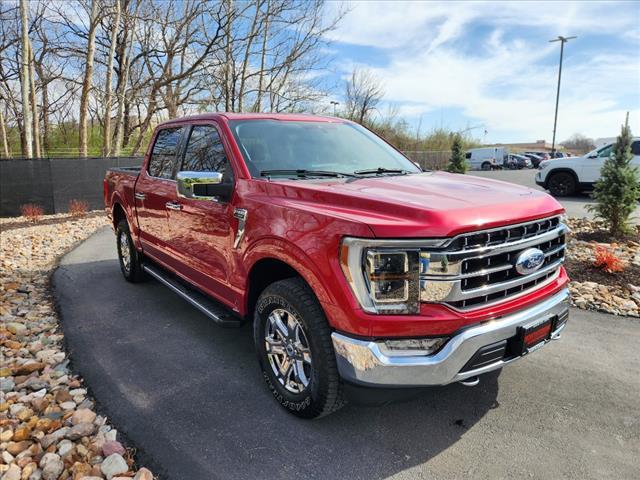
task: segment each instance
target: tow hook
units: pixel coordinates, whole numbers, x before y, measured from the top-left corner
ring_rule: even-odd
[[[458,382],[465,386],[469,387],[473,387],[478,385],[480,380],[478,376],[475,376]]]

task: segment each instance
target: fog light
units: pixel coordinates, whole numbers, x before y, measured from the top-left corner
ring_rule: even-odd
[[[379,347],[382,353],[388,356],[424,356],[431,355],[438,351],[446,342],[449,338],[443,337],[437,338],[411,339],[386,340],[379,343]]]

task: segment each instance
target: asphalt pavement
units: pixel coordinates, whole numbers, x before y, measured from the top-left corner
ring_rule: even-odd
[[[484,171],[469,171],[468,174],[476,176],[496,179],[544,191],[547,191],[535,183],[535,179],[536,169],[524,169],[520,170],[506,170]],[[584,217],[591,219],[593,218],[593,214],[587,210],[586,205],[596,203],[591,197],[591,192],[585,192],[569,197],[561,197],[557,199],[563,206],[566,210],[568,216],[581,218]],[[636,223],[640,222],[640,203],[635,212],[633,221]]]
[[[253,350],[250,327],[223,330],[156,281],[133,285],[124,281],[117,265],[113,232],[105,228],[64,257],[52,280],[73,367],[82,374],[100,409],[139,451],[139,460],[164,479],[191,480],[207,479],[417,479],[519,479],[526,478],[625,479],[640,478],[640,321],[573,309],[563,338],[495,374],[485,375],[477,388],[459,385],[399,392],[359,392],[368,405],[350,404],[333,415],[314,421],[300,420],[286,413],[275,403],[263,382]]]

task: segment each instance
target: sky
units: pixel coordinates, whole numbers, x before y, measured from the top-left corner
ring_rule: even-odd
[[[351,1],[344,4],[333,2],[328,3],[330,16],[345,6],[348,12],[330,36],[331,42],[326,53],[332,58],[328,75],[334,81],[343,83],[354,67],[369,69],[382,83],[386,95],[379,114],[384,116],[391,106],[416,129],[424,132],[440,127],[458,131],[468,129],[474,137],[487,142],[527,142],[544,139],[551,143],[557,83],[560,44],[548,42],[559,35],[579,37],[565,44],[556,141],[564,140],[577,132],[592,138],[611,137],[618,135],[626,111],[630,111],[630,123],[635,135],[640,135],[640,1],[612,2],[483,2],[477,1],[457,2]]]

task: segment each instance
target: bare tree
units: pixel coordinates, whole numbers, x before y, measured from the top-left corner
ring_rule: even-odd
[[[29,105],[30,66],[29,43],[29,39],[28,32],[29,28],[28,13],[28,8],[27,0],[20,0],[20,9],[22,36],[21,39],[21,51],[22,55],[21,66],[21,85],[22,113],[24,137],[25,138],[24,145],[23,156],[27,158],[32,158],[33,154],[32,145],[33,139],[31,113]]]
[[[131,63],[130,54],[132,47],[138,12],[142,2],[136,0],[133,13],[129,11],[131,2],[124,0],[123,9],[124,27],[123,25],[122,39],[119,45],[116,53],[119,60],[119,76],[116,90],[117,106],[114,147],[113,154],[119,156],[123,145],[123,141],[125,137],[125,116],[127,109],[127,101],[125,95],[126,89],[129,82],[129,75]]]
[[[112,87],[112,78],[114,58],[118,32],[120,27],[121,5],[120,0],[115,0],[115,9],[111,32],[109,52],[107,63],[107,68],[105,88],[104,123],[103,155],[108,156],[111,154],[111,113],[113,92]]]
[[[37,158],[41,157],[40,138],[40,127],[39,116],[37,106],[36,87],[35,80],[34,57],[33,48],[30,40],[28,45],[29,57],[29,75],[30,97],[30,102],[32,110],[31,117],[32,115],[33,129],[33,148],[36,159]]]
[[[593,140],[580,133],[575,133],[567,140],[560,144],[566,148],[578,151],[585,153],[595,148],[595,145]]]
[[[355,121],[361,124],[365,124],[370,121],[370,116],[384,96],[384,92],[382,87],[380,81],[367,70],[354,69],[349,80],[345,84],[346,110],[346,116],[350,119]]]
[[[9,147],[7,136],[5,119],[4,117],[3,108],[0,108],[0,136],[2,137],[3,153],[5,158],[11,158]]]
[[[98,0],[91,0],[91,10],[89,22],[88,37],[86,54],[84,68],[84,77],[82,85],[82,92],[80,102],[80,110],[79,114],[80,118],[79,127],[79,146],[78,150],[81,157],[86,157],[88,150],[88,119],[89,93],[92,87],[95,47],[95,40],[99,23],[98,18]]]

